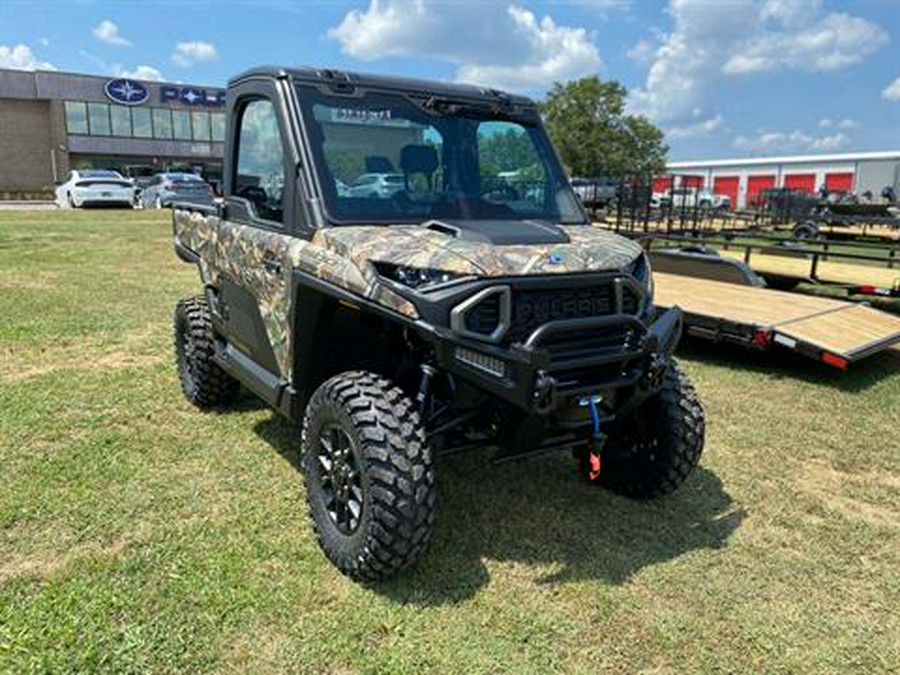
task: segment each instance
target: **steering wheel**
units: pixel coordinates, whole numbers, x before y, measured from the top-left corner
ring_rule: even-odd
[[[237,192],[236,196],[245,198],[256,206],[256,207],[265,206],[268,200],[268,194],[265,189],[258,186],[251,186],[253,185],[240,188]]]
[[[499,200],[514,201],[520,199],[519,191],[506,181],[495,181],[490,185],[482,189],[478,196],[481,198],[489,198],[493,195],[501,199]]]

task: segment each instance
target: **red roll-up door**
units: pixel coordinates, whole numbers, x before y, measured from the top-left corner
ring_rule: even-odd
[[[784,185],[787,188],[805,191],[806,192],[811,193],[815,192],[816,179],[815,174],[790,174],[785,176]]]
[[[686,175],[681,177],[681,187],[686,188],[691,188],[699,190],[703,189],[704,183],[704,177],[702,176]]]
[[[853,188],[854,173],[850,172],[844,172],[840,173],[828,173],[825,177],[825,185],[828,190],[842,192],[851,192]]]
[[[654,193],[668,193],[671,187],[673,177],[669,176],[654,178],[652,188]]]
[[[747,206],[757,206],[759,199],[759,194],[764,190],[775,187],[776,177],[773,175],[748,176],[747,193]]]
[[[732,209],[736,208],[737,204],[739,187],[739,176],[715,176],[713,180],[713,192],[716,194],[727,195],[730,199]]]

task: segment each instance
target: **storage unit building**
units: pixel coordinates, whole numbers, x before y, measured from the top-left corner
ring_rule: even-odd
[[[670,175],[691,176],[691,181],[700,181],[718,194],[728,195],[737,209],[753,206],[762,190],[775,187],[787,187],[812,192],[825,188],[830,190],[852,192],[860,195],[870,191],[876,198],[887,186],[900,193],[900,150],[890,151],[736,159],[671,162],[667,168]]]

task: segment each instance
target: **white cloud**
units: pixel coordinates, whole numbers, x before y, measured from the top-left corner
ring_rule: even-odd
[[[787,27],[793,27],[805,25],[814,19],[820,10],[823,3],[822,0],[764,0],[761,9],[761,15],[764,20],[770,19],[778,21]]]
[[[858,63],[888,42],[887,33],[877,25],[859,17],[853,17],[843,13],[831,13],[800,30],[793,31],[787,30],[765,32],[747,41],[740,47],[741,51],[733,55],[721,68],[725,75],[750,73],[787,68],[811,71],[832,71]]]
[[[634,4],[634,0],[561,0],[560,4],[565,4],[593,8],[603,11],[628,9]]]
[[[724,129],[724,119],[720,113],[708,119],[679,126],[672,126],[664,129],[666,136],[670,139],[687,139],[698,138],[708,136]]]
[[[138,65],[134,70],[129,70],[123,67],[119,67],[116,74],[120,77],[149,81],[162,81],[165,79],[160,70],[148,65]]]
[[[131,46],[134,44],[120,35],[119,28],[115,23],[108,19],[104,19],[96,26],[92,29],[92,33],[96,39],[107,44],[115,46]]]
[[[555,4],[560,4],[569,5],[591,10],[595,10],[600,18],[604,20],[609,19],[612,12],[629,10],[635,5],[635,0],[556,0]]]
[[[38,40],[41,45],[46,47],[50,45],[50,39],[47,37],[42,37]]]
[[[571,79],[597,72],[601,64],[599,53],[586,29],[558,25],[550,16],[539,18],[532,12],[508,1],[480,2],[469,0],[447,3],[424,0],[371,0],[367,9],[349,11],[340,23],[328,31],[328,36],[339,42],[344,53],[357,58],[370,61],[390,56],[425,56],[449,62],[457,67],[455,80],[511,89],[543,89],[558,81]]]
[[[56,70],[55,66],[48,62],[42,61],[32,52],[31,48],[24,44],[20,44],[10,47],[4,45],[0,45],[0,68],[14,69],[19,70]]]
[[[641,39],[625,53],[629,59],[639,63],[649,63],[656,52],[656,47],[652,41],[645,39]]]
[[[797,130],[791,132],[765,131],[751,137],[741,135],[735,138],[733,145],[736,149],[751,153],[784,152],[826,152],[835,151],[847,146],[851,140],[848,136],[840,132],[828,135],[818,136]]]
[[[849,130],[857,128],[859,125],[856,121],[846,118],[837,123],[837,128],[844,130]]]
[[[178,42],[171,56],[172,61],[178,66],[186,68],[193,66],[196,62],[205,61],[211,61],[218,58],[218,53],[216,48],[212,43],[200,41]]]
[[[667,11],[674,23],[674,29],[664,37],[652,58],[644,86],[631,93],[631,108],[659,120],[673,120],[685,118],[693,108],[703,103],[706,92],[718,78],[785,69],[825,72],[853,65],[887,44],[889,37],[881,27],[864,19],[837,12],[824,13],[821,0],[730,0],[726,2],[713,2],[709,0],[669,0]]]
[[[892,101],[900,101],[900,77],[898,77],[881,92],[883,98]]]
[[[824,118],[819,121],[818,126],[821,128],[830,128],[835,125],[834,124],[833,120],[832,120],[828,118]]]

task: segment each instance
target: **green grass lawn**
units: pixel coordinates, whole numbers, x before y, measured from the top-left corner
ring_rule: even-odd
[[[203,415],[180,397],[171,353],[170,314],[177,299],[198,292],[197,271],[175,259],[165,213],[0,211],[0,672],[509,672],[898,672],[900,654],[900,354],[874,356],[843,375],[800,360],[779,360],[688,344],[680,357],[706,405],[708,440],[701,467],[676,494],[652,504],[633,503],[578,481],[572,459],[562,456],[497,468],[477,454],[440,460],[440,515],[434,543],[417,569],[382,586],[361,587],[340,576],[319,552],[306,519],[297,455],[298,431],[245,395],[235,411]]]

